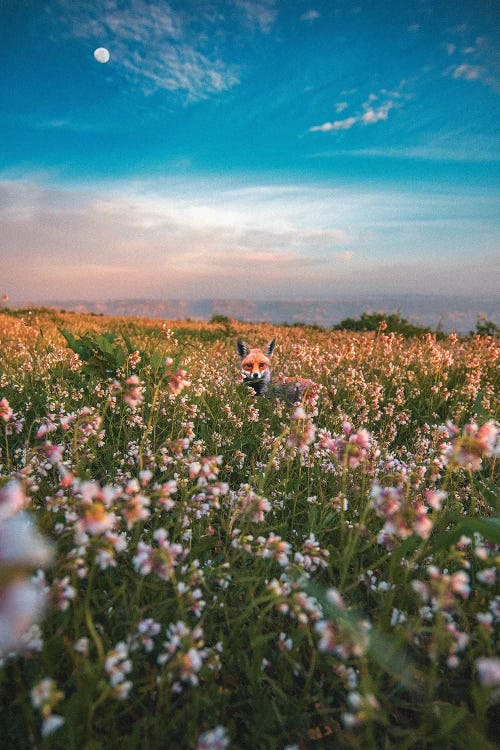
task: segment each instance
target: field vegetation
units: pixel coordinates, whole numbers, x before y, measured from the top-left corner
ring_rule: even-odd
[[[35,310],[0,312],[0,719],[2,747],[83,749],[300,750],[363,748],[494,750],[498,737],[500,689],[498,572],[500,535],[498,496],[499,340],[492,335],[445,336],[392,333],[381,319],[375,331],[325,331],[314,327],[240,323],[217,316],[209,323],[112,318]],[[238,336],[256,347],[276,338],[273,375],[312,380],[300,403],[283,402],[272,393],[257,399],[242,382],[235,346]]]

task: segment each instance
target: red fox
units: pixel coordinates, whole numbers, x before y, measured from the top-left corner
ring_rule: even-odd
[[[249,348],[246,342],[238,338],[237,345],[237,350],[242,362],[241,361],[244,381],[251,387],[257,395],[261,395],[267,391],[271,381],[271,367],[270,358],[273,352],[275,344],[275,339],[273,338],[268,345],[265,351],[259,348]]]
[[[282,377],[272,386],[271,359],[275,346],[274,337],[269,343],[265,350],[258,348],[250,348],[245,341],[238,339],[237,344],[237,350],[240,357],[244,382],[253,389],[256,395],[263,395],[271,388],[275,395],[288,401],[294,402],[302,400],[306,392],[311,391],[311,395],[316,396],[320,386],[310,379]]]

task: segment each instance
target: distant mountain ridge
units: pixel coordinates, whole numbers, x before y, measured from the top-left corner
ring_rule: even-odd
[[[465,333],[474,328],[479,314],[500,325],[500,302],[493,298],[484,298],[479,304],[477,299],[462,296],[410,295],[353,294],[348,296],[337,296],[328,300],[298,299],[264,300],[221,299],[211,298],[194,300],[182,299],[134,299],[98,300],[40,301],[36,303],[71,311],[123,316],[129,316],[168,319],[185,319],[189,318],[207,320],[217,314],[244,321],[260,322],[265,321],[277,324],[300,322],[330,327],[347,317],[356,317],[365,311],[382,311],[386,313],[398,312],[413,322],[447,332],[455,330],[459,333]],[[20,308],[28,303],[17,303]]]

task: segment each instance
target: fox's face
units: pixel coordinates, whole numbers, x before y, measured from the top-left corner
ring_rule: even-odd
[[[270,342],[266,349],[254,348],[250,349],[245,342],[239,339],[237,343],[237,350],[241,358],[241,363],[243,375],[245,381],[256,386],[260,383],[263,385],[269,383],[271,379],[271,365],[270,358],[274,349],[275,343],[274,339]]]

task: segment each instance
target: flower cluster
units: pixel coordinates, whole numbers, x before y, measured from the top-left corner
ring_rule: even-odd
[[[174,372],[171,368],[173,364],[173,359],[169,356],[165,362],[166,373],[168,377],[168,389],[173,396],[177,396],[187,387],[191,385],[191,381],[186,370],[182,369],[178,369]]]
[[[448,433],[451,438],[451,442],[445,445],[442,452],[443,462],[453,469],[462,468],[469,469],[474,472],[481,469],[483,457],[500,457],[500,432],[498,426],[492,419],[480,426],[475,422],[466,425],[460,435],[456,426],[449,423],[447,427]]]
[[[390,549],[394,546],[394,539],[404,539],[414,533],[423,539],[428,539],[433,526],[432,520],[428,514],[428,507],[420,500],[410,500],[408,496],[408,488],[404,486],[394,487],[382,487],[375,481],[371,489],[371,506],[379,517],[384,519],[384,525],[378,535],[377,541]],[[436,508],[440,496],[435,494],[431,499]]]
[[[46,737],[52,734],[60,728],[64,723],[64,718],[53,712],[54,707],[64,698],[64,693],[58,689],[55,681],[50,678],[44,678],[31,689],[31,699],[32,705],[35,709],[39,710],[43,718],[41,729],[41,733],[42,737]]]
[[[132,375],[125,379],[124,383],[121,386],[117,381],[116,386],[116,390],[121,390],[125,403],[134,411],[141,405],[144,399],[144,388],[138,375]]]
[[[132,682],[125,677],[132,671],[132,664],[129,658],[129,648],[125,642],[119,641],[115,646],[106,656],[104,667],[108,677],[111,686],[116,697],[122,700],[127,698],[132,687]]]
[[[321,548],[313,532],[304,540],[301,551],[294,554],[294,562],[302,568],[306,573],[315,572],[320,568],[326,568],[328,565],[328,559],[330,554],[329,549]]]
[[[219,654],[222,650],[222,643],[217,643],[215,647],[211,648],[205,646],[203,629],[198,626],[191,630],[182,620],[168,625],[166,633],[167,639],[163,645],[163,649],[157,657],[158,664],[164,667],[169,682],[174,693],[181,693],[185,685],[197,686],[202,675],[220,670],[220,659]]]
[[[177,565],[185,559],[188,553],[188,549],[177,543],[171,543],[168,537],[168,532],[163,528],[159,528],[153,533],[153,538],[157,545],[153,547],[142,541],[138,542],[137,553],[133,559],[133,564],[136,570],[143,576],[153,573],[164,580],[170,580]]]
[[[369,432],[363,428],[353,433],[353,426],[347,422],[343,424],[343,435],[335,437],[329,432],[325,430],[321,431],[319,437],[319,448],[332,454],[337,461],[342,465],[346,465],[348,469],[354,469],[366,463],[370,457],[370,450],[372,447],[372,438]],[[374,457],[379,454],[379,450],[374,450]]]
[[[300,583],[289,578],[286,574],[282,574],[280,578],[271,580],[266,588],[271,595],[274,606],[281,614],[285,614],[302,625],[307,625],[318,622],[322,617],[322,609],[319,603],[311,596],[305,593],[301,588]]]
[[[265,498],[259,495],[253,490],[249,484],[242,484],[237,492],[231,494],[231,501],[234,511],[234,517],[245,516],[249,517],[253,523],[259,523],[263,521],[266,513],[271,510],[271,503]]]

